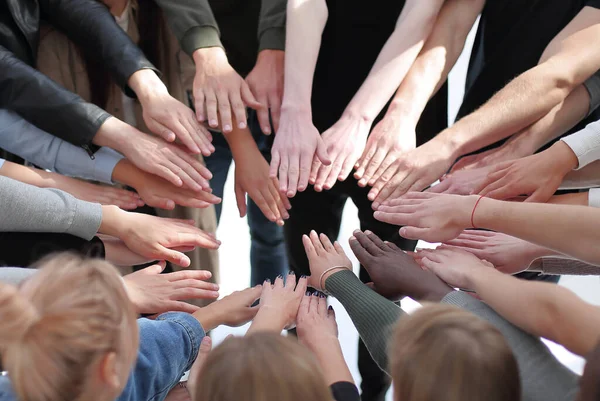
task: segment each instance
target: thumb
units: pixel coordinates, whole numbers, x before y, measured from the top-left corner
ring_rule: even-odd
[[[241,186],[236,184],[235,189],[236,200],[238,208],[240,214],[240,218],[245,216],[247,211],[246,198],[246,193],[242,188]]]
[[[150,266],[141,270],[144,274],[151,275],[157,275],[161,273],[165,268],[166,267],[166,263],[165,261],[161,261],[156,264]]]
[[[426,240],[426,238],[430,232],[430,229],[426,228],[422,228],[405,226],[401,228],[399,233],[403,237],[407,239],[421,239]]]
[[[331,164],[331,160],[328,154],[326,145],[325,144],[320,134],[317,140],[317,144],[316,155],[323,165],[327,165],[327,166]]]
[[[259,102],[255,97],[247,82],[243,81],[242,83],[241,94],[242,99],[246,105],[246,106],[255,110],[256,110],[268,107]]]

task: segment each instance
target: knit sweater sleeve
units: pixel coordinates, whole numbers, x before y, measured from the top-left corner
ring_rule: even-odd
[[[540,339],[525,332],[512,324],[499,315],[491,308],[484,303],[463,292],[454,291],[443,298],[442,303],[454,305],[468,311],[492,324],[502,333],[516,358],[520,372],[522,388],[522,401],[542,401],[563,401],[574,400],[578,390],[578,377],[558,361]]]
[[[88,240],[92,239],[99,229],[102,219],[102,210],[100,204],[96,204],[79,200],[60,190],[39,188],[0,176],[0,231],[7,232],[49,232],[70,234]]]
[[[544,274],[555,275],[574,275],[585,276],[587,275],[600,276],[600,266],[593,265],[574,259],[554,257],[544,257],[536,265],[540,272]]]
[[[388,372],[387,353],[387,346],[394,324],[406,313],[392,302],[378,294],[362,283],[352,271],[342,270],[331,275],[325,282],[326,290],[344,306],[370,354],[381,369]]]
[[[286,8],[287,4],[287,0],[262,0],[258,30],[259,51],[267,49],[278,50],[285,50],[285,45]]]

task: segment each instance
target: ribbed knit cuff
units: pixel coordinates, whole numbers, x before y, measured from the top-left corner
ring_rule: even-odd
[[[263,50],[285,50],[285,28],[271,28],[267,29],[260,34],[259,41],[259,52]]]
[[[587,125],[583,130],[582,130],[561,139],[565,143],[571,148],[577,157],[579,162],[577,170],[581,169],[591,163],[600,159],[600,121],[598,121]]]
[[[195,50],[202,48],[217,47],[223,48],[219,35],[219,31],[213,26],[197,26],[188,30],[180,41],[182,50],[191,57]]]
[[[577,260],[553,257],[543,257],[541,265],[541,271],[543,274],[554,275],[573,275],[582,276],[591,275],[595,276],[600,275],[600,266],[591,265]]]

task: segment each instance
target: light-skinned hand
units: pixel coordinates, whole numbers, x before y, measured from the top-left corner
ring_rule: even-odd
[[[543,203],[549,200],[559,187],[566,175],[578,166],[578,160],[575,154],[568,145],[560,141],[545,151],[525,158],[507,162],[496,165],[488,175],[487,179],[476,189],[478,193],[487,197],[503,200],[513,198],[520,195],[530,195],[524,202],[534,202]]]
[[[525,270],[529,267],[534,260],[552,253],[548,249],[505,234],[479,230],[468,230],[459,235],[456,239],[448,241],[444,243],[447,247],[460,249],[471,253],[480,259],[489,261],[501,272],[509,274],[515,274]]]
[[[248,85],[244,80],[230,65],[224,50],[219,47],[199,48],[192,54],[196,65],[196,73],[193,85],[197,121],[208,121],[209,126],[213,128],[219,127],[219,117],[222,131],[226,134],[233,130],[233,116],[238,123],[238,127],[242,129],[247,127],[246,106],[258,110],[266,107],[256,100]]]
[[[536,150],[531,148],[529,137],[524,133],[520,133],[512,136],[500,146],[488,150],[483,152],[462,157],[451,167],[451,173],[463,170],[479,169],[493,166],[497,164],[525,157],[529,156]]]
[[[389,206],[382,206],[374,213],[374,217],[380,221],[404,227],[400,228],[400,235],[408,239],[420,239],[430,242],[437,242],[446,241],[456,238],[465,229],[471,227],[471,215],[474,207],[479,197],[475,195],[467,196],[439,194],[424,192],[411,192],[391,202]]]
[[[176,249],[178,248],[200,247],[210,249],[217,249],[221,243],[212,234],[207,233],[194,226],[194,220],[169,219],[138,213],[126,212],[112,206],[103,206],[103,217],[99,232],[121,239],[132,252],[152,260],[166,260],[186,268],[191,264],[189,257]]]
[[[327,306],[327,298],[323,296],[311,295],[303,295],[300,304],[297,315],[297,332],[299,341],[308,348],[314,352],[322,345],[329,346],[329,340],[338,340],[338,328],[333,308]]]
[[[372,186],[390,169],[386,177],[392,175],[397,169],[400,163],[399,159],[405,153],[416,148],[416,136],[414,128],[402,127],[402,117],[391,115],[383,118],[374,128],[368,138],[366,147],[361,157],[355,166],[357,169],[354,176],[359,181],[357,185],[364,187],[368,185]]]
[[[319,281],[322,275],[327,269],[335,267],[344,268],[352,270],[352,263],[346,255],[341,246],[337,241],[332,244],[328,237],[324,234],[318,235],[314,230],[308,235],[303,235],[302,239],[306,254],[308,258],[311,274],[308,280],[309,286],[319,290],[323,290]],[[324,283],[329,275],[335,272],[335,269],[324,275],[322,282]]]
[[[442,248],[433,250],[422,250],[417,253],[421,265],[435,274],[444,281],[451,286],[463,289],[470,289],[470,277],[483,269],[495,269],[491,263],[479,259],[471,253],[457,249]]]
[[[238,327],[252,320],[256,315],[261,305],[251,306],[261,297],[262,286],[258,285],[241,291],[236,291],[229,295],[196,311],[194,315],[200,322],[205,331],[209,331],[221,325],[226,325],[232,327]]]
[[[158,314],[171,311],[177,311],[192,313],[196,311],[198,307],[181,301],[195,299],[218,299],[218,285],[205,281],[210,279],[212,275],[209,271],[197,270],[186,270],[165,274],[161,274],[165,267],[165,261],[127,275],[123,277],[128,295],[135,307],[137,312],[141,314]]]
[[[278,129],[272,149],[272,158],[270,166],[270,177],[279,178],[280,192],[290,198],[303,191],[307,188],[312,164],[315,157],[324,165],[331,165],[331,160],[328,155],[326,146],[318,130],[314,127],[310,113],[282,110],[279,131]]]
[[[284,66],[285,52],[282,50],[274,50],[266,49],[259,52],[256,64],[250,73],[246,76],[246,82],[259,103],[264,106],[257,110],[257,116],[262,132],[267,135],[271,134],[271,122],[269,116],[269,110],[275,132],[278,132],[283,94],[284,78]]]
[[[292,208],[288,198],[283,194],[279,192],[279,183],[277,178],[271,178],[269,174],[269,165],[256,146],[246,148],[245,153],[236,154],[235,167],[235,190],[237,203],[240,217],[244,217],[247,211],[246,194],[251,198],[260,209],[268,220],[283,226],[285,220],[289,218],[288,210]]]
[[[492,167],[484,167],[482,168],[478,168],[459,170],[442,176],[439,184],[433,186],[427,189],[426,192],[450,194],[463,195],[470,195],[478,192],[475,192],[487,178],[489,173],[492,169]]]
[[[343,116],[332,127],[323,133],[322,138],[327,149],[327,153],[333,162],[329,165],[323,165],[319,158],[315,157],[312,164],[310,173],[309,182],[314,185],[314,189],[318,192],[331,189],[337,181],[344,181],[349,175],[364,149],[368,134],[372,123],[361,118],[350,116]]]
[[[170,95],[167,88],[153,70],[143,69],[134,73],[128,82],[136,94],[142,106],[144,121],[148,129],[168,142],[172,142],[177,139],[194,154],[203,153],[206,157],[216,150],[211,143],[212,137],[208,130],[197,121],[191,109]]]
[[[412,150],[405,153],[398,159],[397,170],[395,171],[388,169],[373,186],[368,195],[368,199],[373,201],[373,209],[378,210],[380,205],[385,205],[409,192],[417,191],[421,191],[443,176],[451,166],[455,159],[453,152],[441,142],[439,143],[434,139]]]

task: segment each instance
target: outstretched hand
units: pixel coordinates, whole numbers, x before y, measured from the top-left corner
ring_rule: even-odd
[[[195,299],[215,299],[219,296],[218,291],[219,285],[207,282],[212,276],[209,271],[197,270],[184,270],[177,272],[165,274],[161,274],[165,267],[165,261],[127,275],[123,277],[128,296],[140,314],[158,314],[170,311],[179,311],[193,314],[199,307],[181,301]]]
[[[252,306],[261,296],[262,286],[258,285],[241,291],[236,291],[229,295],[211,304],[200,309],[193,314],[198,319],[205,331],[209,331],[221,325],[226,325],[232,327],[237,327],[242,325],[253,319],[256,315],[259,309],[260,305]]]
[[[314,352],[318,349],[320,344],[328,344],[328,340],[333,339],[337,340],[338,336],[338,328],[333,308],[327,305],[327,297],[316,295],[303,295],[301,301],[297,316],[297,332],[299,341]]]
[[[308,258],[311,274],[308,281],[308,285],[319,290],[323,290],[322,286],[328,276],[337,270],[344,269],[352,270],[352,264],[346,255],[341,246],[337,241],[333,245],[325,234],[318,235],[313,229],[308,236],[304,234],[302,238],[306,254]],[[330,270],[326,273],[329,268]]]

